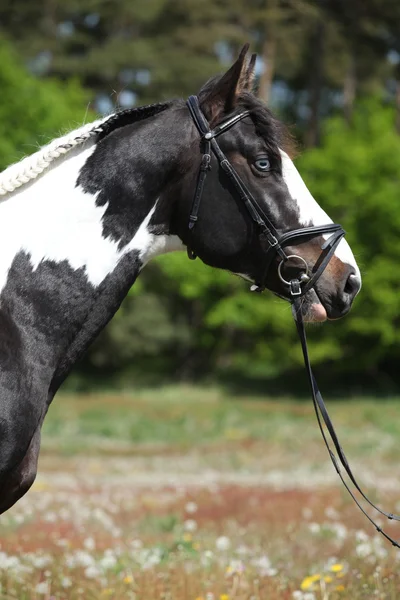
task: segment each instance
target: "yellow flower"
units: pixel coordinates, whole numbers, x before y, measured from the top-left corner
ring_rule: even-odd
[[[199,550],[200,548],[200,544],[197,542],[196,542],[192,544],[193,549],[195,550]]]
[[[336,564],[331,565],[330,570],[335,573],[338,573],[344,569],[343,565],[338,563],[334,563]]]
[[[186,533],[183,534],[183,540],[186,542],[190,542],[192,540],[192,536],[191,534],[186,532]]]
[[[123,582],[127,584],[129,584],[133,582],[133,577],[130,575],[128,575],[124,577]]]
[[[200,596],[195,599],[196,600],[204,600],[204,598]]]
[[[324,581],[327,583],[331,583],[333,579],[332,578],[331,576],[327,575],[328,576],[324,576]]]
[[[307,576],[302,582],[300,587],[302,591],[304,591],[312,588],[313,584],[320,580],[321,578],[320,574],[315,574],[311,576]]]
[[[220,596],[220,600],[229,600],[229,595],[227,594],[221,594]]]
[[[107,588],[103,589],[101,593],[103,594],[101,595],[107,596],[111,595],[113,593],[113,589],[111,588]]]
[[[340,585],[336,586],[335,590],[339,592],[341,592],[345,590],[345,586],[343,585]]]

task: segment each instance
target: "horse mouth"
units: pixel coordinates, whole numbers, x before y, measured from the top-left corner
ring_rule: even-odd
[[[305,296],[302,306],[302,310],[303,318],[304,322],[313,323],[318,323],[325,322],[328,318],[327,312],[319,297],[317,293],[313,288]]]

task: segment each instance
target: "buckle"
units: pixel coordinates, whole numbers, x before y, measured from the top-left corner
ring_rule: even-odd
[[[204,153],[206,154],[203,154],[200,167],[200,170],[203,171],[211,170],[211,155],[208,153]]]
[[[189,218],[189,222],[188,226],[190,230],[193,229],[198,219],[198,216],[193,214],[190,214]]]
[[[299,280],[295,279],[290,281],[290,293],[292,297],[297,296],[301,296],[302,292]]]
[[[278,240],[273,234],[269,233],[268,235],[267,233],[267,238],[269,243],[271,247],[278,245]]]
[[[262,239],[266,240],[271,248],[272,248],[278,245],[279,243],[278,239],[271,233],[271,231],[264,229],[261,233],[260,235],[260,239]]]

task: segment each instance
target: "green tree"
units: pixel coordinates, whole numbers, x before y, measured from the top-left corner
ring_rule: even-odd
[[[76,82],[72,81],[63,84],[52,80],[40,81],[28,73],[9,46],[0,37],[0,87],[2,91],[0,97],[0,170],[4,169],[8,164],[18,161],[22,156],[36,151],[38,147],[66,130],[75,128],[83,123],[85,118],[91,119],[92,115],[86,116],[86,95]]]
[[[336,117],[325,122],[325,134],[323,147],[306,153],[299,161],[299,167],[315,197],[335,220],[344,224],[349,233],[348,238],[363,272],[363,286],[351,316],[324,331],[324,337],[335,338],[341,349],[341,357],[345,359],[338,367],[343,370],[356,369],[361,373],[373,375],[383,371],[390,375],[396,372],[400,353],[400,283],[398,275],[398,266],[400,258],[400,218],[399,201],[400,179],[400,140],[393,127],[394,109],[375,100],[361,102],[355,112],[352,127],[348,128],[342,118]]]

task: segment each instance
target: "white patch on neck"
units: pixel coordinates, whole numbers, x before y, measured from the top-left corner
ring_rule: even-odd
[[[133,250],[139,250],[139,259],[144,267],[154,257],[173,251],[180,251],[186,249],[179,237],[175,235],[159,235],[154,234],[149,231],[149,224],[152,216],[155,212],[158,199],[140,226],[132,240],[122,249],[121,256]]]
[[[122,249],[118,249],[118,243],[109,238],[104,238],[102,218],[108,206],[96,206],[96,195],[85,193],[81,187],[75,187],[80,170],[94,150],[94,142],[90,142],[73,151],[63,160],[53,165],[34,182],[13,193],[8,199],[0,202],[0,292],[6,284],[9,270],[16,255],[21,251],[28,253],[34,270],[43,262],[47,260],[58,262],[67,261],[74,270],[84,268],[89,282],[96,287],[113,271],[122,257],[133,249],[139,251],[140,260],[144,263],[159,254],[184,248],[178,236],[156,235],[149,233],[148,225],[156,206],[156,202],[130,242]]]
[[[299,211],[299,220],[301,225],[306,226],[316,226],[329,224],[333,222],[313,197],[304,182],[293,162],[283,150],[280,150],[282,161],[282,171],[284,180],[293,199],[297,203]],[[351,266],[355,269],[356,276],[361,280],[361,275],[356,261],[348,243],[345,239],[342,239],[336,249],[334,255],[343,262]],[[327,239],[330,235],[325,233],[324,238]]]

